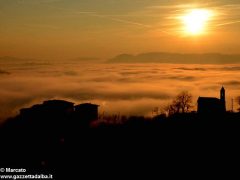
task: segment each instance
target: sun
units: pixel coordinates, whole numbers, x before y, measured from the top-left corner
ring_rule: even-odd
[[[180,17],[184,26],[184,32],[189,35],[198,35],[202,34],[206,32],[206,27],[208,23],[213,15],[212,11],[205,9],[193,9],[189,11],[184,15]]]

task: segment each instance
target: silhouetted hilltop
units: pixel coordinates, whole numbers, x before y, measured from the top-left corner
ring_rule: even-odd
[[[60,175],[73,175],[74,172],[78,177],[84,177],[87,170],[94,172],[100,172],[106,175],[110,171],[123,173],[125,168],[129,168],[132,172],[134,166],[140,172],[145,172],[150,170],[158,164],[157,168],[159,173],[159,162],[166,167],[166,163],[173,162],[178,158],[185,157],[179,162],[186,161],[187,156],[192,157],[196,150],[202,153],[202,149],[210,149],[216,146],[214,151],[219,152],[218,145],[222,146],[228,142],[227,148],[231,148],[230,142],[237,145],[240,135],[240,113],[234,113],[226,112],[223,114],[199,114],[195,112],[189,113],[178,113],[168,116],[161,114],[151,118],[139,117],[135,116],[122,118],[122,123],[114,123],[102,122],[92,126],[98,120],[98,105],[87,103],[74,106],[74,103],[62,100],[50,100],[27,108],[21,109],[19,115],[8,120],[0,129],[1,158],[0,165],[5,167],[29,167],[42,170],[46,170],[50,173],[56,172],[55,176]],[[78,171],[73,171],[73,167],[78,168]]]
[[[7,66],[5,65],[10,65],[10,67],[13,66],[18,66],[22,68],[29,68],[31,69],[37,66],[46,66],[50,65],[55,61],[49,60],[36,59],[26,58],[20,58],[16,57],[4,56],[5,57],[0,57],[0,65]],[[1,71],[0,73],[1,75]]]
[[[68,61],[83,63],[96,62],[100,61],[100,59],[96,57],[79,57],[71,59]]]
[[[50,60],[43,59],[25,58],[14,57],[8,56],[4,56],[0,57],[0,64],[7,65],[5,64],[12,65],[21,65],[26,66],[43,65],[49,65],[55,63],[59,64],[60,63],[75,63],[100,63],[104,61],[99,58],[95,57],[80,57],[68,59],[48,59]]]
[[[117,56],[113,58],[108,61],[110,63],[177,63],[196,64],[219,64],[236,63],[240,63],[240,55],[236,54],[220,54],[216,53],[198,54],[183,54],[177,53],[157,52],[154,52],[150,53],[145,53],[136,55],[126,54],[122,54]]]
[[[4,57],[0,57],[0,63],[20,63],[33,62],[37,62],[40,60],[27,58],[22,58],[7,56],[2,56]]]

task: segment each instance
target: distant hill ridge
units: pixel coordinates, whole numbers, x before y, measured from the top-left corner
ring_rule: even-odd
[[[4,62],[2,61],[7,62],[5,61],[12,62],[23,62],[30,61],[28,62],[36,61],[36,59],[25,58],[21,58],[8,56],[1,56],[0,58],[0,62]]]
[[[44,65],[48,64],[48,61],[46,61],[39,59],[26,58],[22,58],[7,56],[1,56],[0,59],[0,64],[11,64],[26,65],[30,66],[33,65]]]
[[[69,59],[52,59],[48,60],[44,59],[25,58],[16,57],[8,56],[0,56],[0,63],[8,63],[12,64],[25,63],[35,63],[33,64],[40,63],[45,63],[62,62],[77,62],[81,63],[96,62],[101,61],[101,59],[97,57],[80,57]]]
[[[152,52],[148,53],[144,53],[135,55],[127,54],[121,54],[107,61],[110,63],[177,63],[196,64],[223,64],[236,63],[240,63],[240,54],[225,54],[215,53],[195,54],[187,54],[177,53],[157,52]]]

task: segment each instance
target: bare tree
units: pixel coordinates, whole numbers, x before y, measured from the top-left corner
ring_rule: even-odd
[[[168,114],[170,115],[178,113],[185,113],[189,112],[192,107],[192,96],[188,91],[184,91],[178,94],[170,105],[168,105],[166,109]]]
[[[236,99],[237,102],[240,107],[240,97],[239,95]],[[240,108],[238,108],[239,113],[240,112]]]

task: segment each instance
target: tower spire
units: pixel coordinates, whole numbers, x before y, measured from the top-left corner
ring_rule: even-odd
[[[220,100],[222,104],[224,112],[225,110],[226,112],[226,106],[225,93],[225,87],[224,89],[223,85],[220,91]]]

